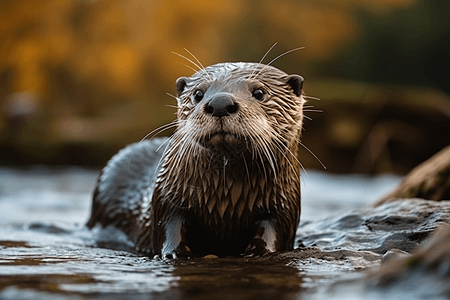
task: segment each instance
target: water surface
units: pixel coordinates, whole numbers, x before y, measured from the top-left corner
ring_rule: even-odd
[[[51,169],[44,167],[35,167],[28,169],[0,168],[0,299],[106,299],[112,297],[132,299],[299,299],[319,296],[335,283],[362,277],[364,270],[379,263],[382,254],[364,249],[380,247],[381,240],[368,239],[363,242],[354,238],[361,229],[357,228],[348,229],[360,219],[368,218],[364,213],[364,207],[389,191],[399,182],[400,178],[392,176],[368,177],[352,175],[332,175],[311,171],[303,175],[302,186],[302,215],[297,237],[299,249],[287,253],[249,259],[239,258],[162,260],[143,256],[134,252],[131,243],[119,232],[110,228],[106,229],[94,228],[91,232],[84,225],[89,217],[92,191],[99,171],[74,168]],[[340,219],[343,215],[348,216],[350,211],[355,211],[354,218]]]

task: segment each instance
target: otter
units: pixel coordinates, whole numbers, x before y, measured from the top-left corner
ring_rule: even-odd
[[[190,77],[181,77],[176,80],[177,119],[166,127],[177,126],[170,138],[155,138],[130,145],[123,149],[110,160],[101,172],[94,191],[91,216],[87,224],[90,229],[96,225],[113,226],[123,231],[136,244],[136,250],[152,256],[175,257],[194,257],[212,254],[219,256],[259,256],[269,253],[293,249],[296,232],[300,219],[301,204],[300,197],[300,163],[297,157],[303,122],[303,106],[306,101],[302,91],[303,79],[300,75],[290,75],[272,66],[259,63],[221,63],[202,68]]]

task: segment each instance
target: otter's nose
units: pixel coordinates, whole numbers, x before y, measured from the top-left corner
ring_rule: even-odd
[[[238,105],[230,96],[226,95],[220,95],[218,96],[213,98],[210,102],[206,104],[205,108],[205,112],[214,116],[220,117],[227,116],[234,113],[238,110]]]

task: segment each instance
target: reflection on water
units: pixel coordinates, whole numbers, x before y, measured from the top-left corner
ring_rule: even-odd
[[[389,190],[398,183],[399,178],[393,177],[366,178],[360,177],[334,176],[313,172],[303,177],[302,224],[299,230],[299,238],[308,247],[285,253],[260,258],[244,259],[234,258],[178,260],[163,260],[145,257],[132,252],[132,246],[123,234],[111,228],[87,230],[84,225],[90,213],[91,195],[98,172],[94,170],[74,169],[51,170],[40,167],[28,170],[0,169],[0,299],[62,299],[105,299],[111,297],[134,299],[161,299],[165,298],[182,299],[297,299],[304,295],[319,295],[323,289],[338,281],[363,276],[358,272],[379,261],[380,255],[372,252],[347,250],[333,252],[333,242],[324,245],[324,249],[315,247],[312,236],[317,232],[322,242],[327,241],[326,232],[322,232],[321,226],[327,226],[320,220],[331,216],[364,206]],[[359,218],[340,223],[358,225]],[[333,238],[346,230],[334,228]]]
[[[284,299],[295,299],[295,296],[299,294],[302,288],[302,277],[298,269],[287,265],[285,261],[258,259],[215,259],[211,260],[203,259],[199,259],[191,261],[182,261],[176,262],[174,270],[172,274],[178,277],[177,288],[180,292],[180,299],[274,299],[281,296]]]

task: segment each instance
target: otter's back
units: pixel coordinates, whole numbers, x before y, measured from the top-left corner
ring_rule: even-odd
[[[159,170],[159,163],[164,151],[163,144],[168,138],[156,138],[149,141],[143,141],[139,143],[132,144],[123,149],[112,157],[100,174],[94,194],[91,217],[87,224],[90,228],[98,224],[105,226],[112,225],[118,227],[128,234],[133,231],[134,227],[138,225],[149,206],[151,202],[154,187]]]

